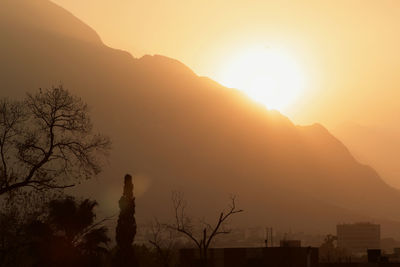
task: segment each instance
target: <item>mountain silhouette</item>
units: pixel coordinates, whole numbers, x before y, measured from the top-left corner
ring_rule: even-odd
[[[123,174],[130,172],[135,174],[138,220],[171,215],[170,195],[172,190],[184,191],[193,215],[213,216],[228,200],[229,193],[237,194],[238,205],[247,212],[234,219],[241,224],[279,227],[283,230],[322,231],[334,231],[336,223],[371,220],[382,223],[383,234],[395,235],[400,225],[400,193],[385,183],[373,169],[356,161],[345,146],[321,125],[297,126],[284,116],[255,103],[238,90],[224,87],[206,77],[200,77],[179,61],[158,55],[135,58],[128,53],[105,46],[96,32],[65,10],[47,0],[2,0],[3,7],[0,11],[0,96],[15,98],[23,96],[25,92],[62,84],[89,104],[95,126],[113,139],[113,148],[108,168],[100,177],[76,189],[96,198],[108,213],[116,213]]]
[[[400,177],[400,166],[398,160],[400,156],[400,142],[399,138],[400,133],[398,130],[388,129],[370,126],[365,126],[350,122],[346,122],[331,130],[350,150],[359,161],[372,166],[388,183],[396,188],[400,188],[400,183],[397,178]]]

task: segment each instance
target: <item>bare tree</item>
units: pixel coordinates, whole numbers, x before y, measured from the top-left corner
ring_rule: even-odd
[[[87,105],[79,98],[72,95],[60,85],[59,87],[40,91],[35,94],[30,94],[22,101],[12,101],[5,99],[0,99],[0,195],[13,192],[18,189],[30,187],[39,190],[71,187],[77,179],[89,178],[101,171],[100,156],[107,154],[110,146],[110,140],[102,135],[93,133],[92,126],[89,116]]]
[[[195,231],[200,227],[196,227],[192,222],[192,220],[186,213],[186,202],[183,197],[183,194],[179,192],[173,192],[172,198],[175,214],[175,223],[169,226],[170,228],[182,233],[186,237],[199,249],[201,265],[206,267],[208,263],[208,256],[207,252],[215,237],[222,234],[229,234],[232,230],[225,228],[227,220],[233,215],[244,211],[236,208],[235,196],[231,196],[231,202],[227,209],[223,210],[220,214],[215,224],[211,225],[203,220],[201,222],[200,231]]]
[[[173,229],[172,229],[166,224],[161,224],[156,218],[151,224],[151,237],[149,243],[153,246],[156,251],[156,253],[161,264],[165,267],[170,267],[174,257],[174,253],[177,248],[177,237],[178,239],[177,232]]]
[[[351,253],[349,253],[346,249],[338,247],[337,244],[337,236],[329,234],[324,238],[324,241],[319,248],[319,257],[321,262],[331,263],[334,262],[350,262],[351,260]]]

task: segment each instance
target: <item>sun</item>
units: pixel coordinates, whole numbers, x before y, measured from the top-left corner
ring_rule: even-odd
[[[239,89],[243,91],[254,100],[265,105],[269,109],[274,109],[283,111],[291,105],[299,96],[302,92],[304,87],[304,76],[297,62],[286,53],[280,50],[264,47],[255,47],[242,52],[228,61],[221,71],[219,82],[228,87]]]

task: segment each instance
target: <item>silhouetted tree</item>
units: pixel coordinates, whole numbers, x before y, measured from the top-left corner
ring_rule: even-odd
[[[54,188],[66,188],[74,185],[71,180],[84,178],[88,178],[97,173],[101,170],[98,155],[108,152],[110,143],[109,139],[99,134],[93,134],[87,106],[81,99],[72,95],[60,85],[59,87],[46,90],[41,90],[35,94],[30,94],[22,101],[10,101],[6,99],[0,99],[0,195],[26,187],[42,190]]]
[[[224,228],[226,221],[233,215],[244,211],[236,208],[235,196],[231,196],[231,203],[226,211],[225,210],[221,212],[214,226],[202,220],[200,232],[196,232],[196,228],[191,219],[186,213],[186,203],[183,197],[183,194],[178,192],[174,192],[172,196],[172,201],[174,206],[175,216],[175,223],[169,226],[170,228],[175,230],[181,233],[198,248],[200,256],[200,262],[201,266],[208,266],[208,249],[216,236],[223,234],[229,234],[232,230]]]
[[[70,197],[51,201],[49,205],[49,212],[47,218],[43,221],[33,221],[29,226],[27,230],[27,235],[31,240],[31,245],[30,250],[36,259],[36,265],[41,266],[100,266],[107,252],[107,245],[110,240],[107,235],[107,228],[102,225],[106,219],[96,222],[95,221],[96,216],[94,210],[98,202],[86,199],[78,203],[74,198]]]
[[[135,217],[135,199],[133,195],[133,190],[132,175],[127,174],[124,179],[124,183],[123,194],[119,201],[120,212],[116,229],[117,253],[114,262],[115,266],[134,266],[138,265],[134,254],[133,243],[136,232],[137,227]]]
[[[86,199],[78,203],[71,197],[67,197],[64,199],[51,201],[49,207],[48,224],[58,233],[63,233],[64,237],[74,246],[80,248],[84,254],[96,254],[104,252],[104,247],[100,245],[108,244],[109,239],[106,234],[107,230],[104,226],[100,226],[107,218],[95,223],[96,214],[94,213],[94,209],[98,204],[97,202]]]
[[[5,195],[0,197],[0,266],[18,266],[23,254],[26,253],[27,238],[26,233],[26,226],[33,221],[42,220],[48,215],[48,206],[50,201],[61,197],[59,190],[46,191],[44,192],[40,191],[24,190],[15,195],[11,198]]]
[[[0,266],[17,266],[17,262],[18,254],[20,254],[19,238],[19,232],[21,232],[21,226],[19,222],[18,217],[17,211],[13,210],[1,210],[0,217]]]
[[[33,217],[31,221],[21,223],[19,215],[9,212],[0,214],[0,230],[1,234],[0,259],[0,266],[101,266],[108,252],[107,245],[109,239],[107,236],[107,230],[103,225],[106,219],[96,221],[94,209],[97,205],[97,202],[88,200],[78,201],[71,197],[62,197],[46,204],[41,213]]]
[[[160,223],[156,218],[152,224],[151,222],[151,234],[149,242],[154,248],[158,261],[163,267],[167,267],[172,266],[175,254],[178,245],[177,238],[177,233],[175,229],[171,229],[168,225]]]
[[[329,234],[325,237],[323,244],[322,242],[322,244],[319,249],[319,253],[320,261],[323,262],[331,263],[336,262],[342,262],[351,261],[351,254],[348,253],[345,249],[337,247],[337,237],[333,235]]]

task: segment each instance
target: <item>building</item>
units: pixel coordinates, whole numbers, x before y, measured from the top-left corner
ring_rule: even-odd
[[[369,249],[380,249],[380,224],[364,223],[356,223],[354,224],[341,224],[337,225],[337,244],[339,248],[345,249],[349,252],[355,254],[360,254],[365,253]]]
[[[378,249],[371,249],[367,251],[367,261],[361,262],[345,262],[325,263],[321,263],[320,262],[319,267],[400,267],[400,262],[396,261],[392,261],[390,257],[389,258],[387,254],[382,254],[382,251]]]

